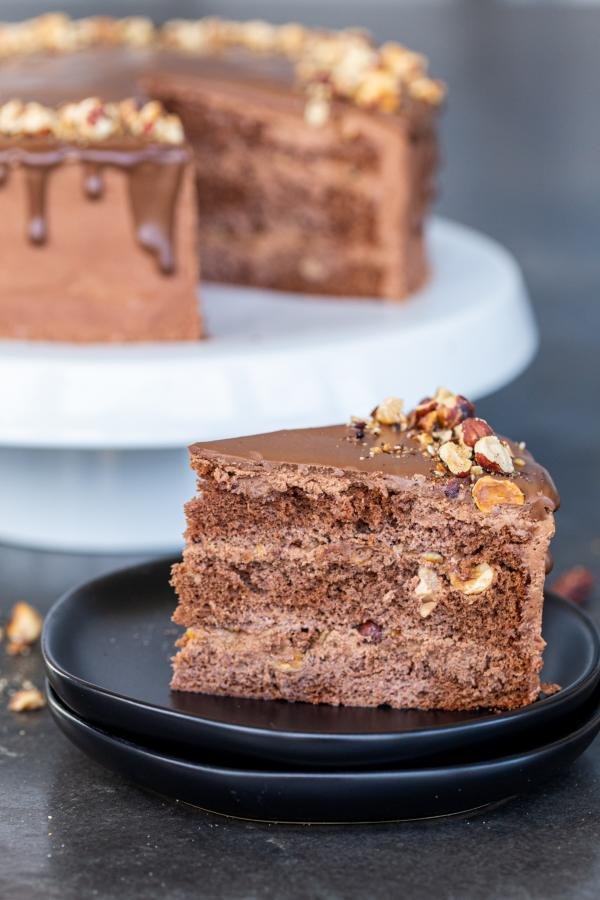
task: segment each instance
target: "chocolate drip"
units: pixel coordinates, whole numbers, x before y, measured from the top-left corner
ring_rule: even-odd
[[[0,163],[0,188],[6,184],[8,180],[9,174],[9,170],[8,166],[4,163]]]
[[[41,245],[46,243],[48,232],[46,217],[46,199],[47,177],[50,169],[45,166],[41,167],[28,165],[25,170],[29,209],[27,232],[30,241],[35,244]]]
[[[173,229],[176,202],[181,182],[182,167],[177,165],[159,165],[150,161],[136,165],[129,176],[129,188],[137,238],[141,246],[156,257],[161,271],[165,274],[171,274],[175,269],[175,260],[173,244]]]
[[[14,145],[0,149],[0,169],[6,179],[10,165],[21,164],[25,170],[29,205],[28,237],[35,244],[44,244],[47,239],[46,206],[46,189],[49,171],[67,161],[81,161],[84,171],[84,188],[87,196],[94,199],[101,198],[103,191],[102,169],[107,166],[124,170],[128,179],[128,188],[135,234],[141,247],[155,256],[162,273],[169,274],[175,271],[176,264],[173,237],[176,206],[184,168],[190,157],[188,149],[180,145],[132,144],[92,146],[80,147],[60,144],[31,148]]]
[[[129,194],[136,237],[143,248],[154,255],[163,274],[174,273],[176,264],[173,242],[175,211],[184,167],[189,158],[187,148],[152,145],[133,150],[87,148],[81,152],[81,157],[87,165],[107,165],[128,170]]]
[[[104,192],[104,185],[101,165],[89,163],[84,163],[84,190],[87,197],[94,200],[101,198]]]

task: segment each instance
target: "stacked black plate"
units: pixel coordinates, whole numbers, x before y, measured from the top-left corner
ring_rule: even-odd
[[[549,776],[582,753],[600,730],[600,641],[593,623],[580,609],[551,594],[546,595],[543,629],[547,644],[543,681],[561,684],[561,691],[513,712],[429,712],[327,707],[170,693],[170,658],[178,631],[169,621],[175,602],[169,583],[170,559],[113,573],[84,585],[59,599],[46,619],[42,641],[51,710],[62,732],[93,759],[149,789],[225,815],[273,821],[320,822],[386,821],[439,816],[479,809],[525,791],[532,783]]]

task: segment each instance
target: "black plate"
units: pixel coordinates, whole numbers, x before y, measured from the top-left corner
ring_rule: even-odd
[[[533,783],[547,778],[581,754],[600,730],[600,698],[596,694],[580,711],[578,728],[563,734],[558,740],[517,755],[466,765],[394,770],[349,770],[307,771],[258,768],[252,770],[234,767],[229,760],[193,761],[161,753],[152,748],[117,737],[84,721],[68,709],[48,686],[50,710],[63,733],[91,758],[144,788],[217,813],[241,818],[283,822],[378,822],[442,816],[477,810],[526,791]]]
[[[59,697],[81,718],[144,740],[162,741],[166,750],[188,756],[221,750],[246,757],[267,758],[289,766],[369,765],[418,760],[422,765],[437,759],[451,761],[449,754],[461,752],[461,760],[518,752],[525,736],[533,729],[540,742],[552,739],[555,728],[578,709],[591,694],[600,677],[600,644],[596,628],[578,608],[549,593],[546,598],[543,629],[547,643],[543,680],[560,683],[564,690],[522,709],[505,713],[424,711],[320,706],[280,701],[248,700],[169,692],[170,658],[179,630],[169,622],[176,600],[168,582],[171,560],[162,560],[112,573],[73,590],[58,601],[45,620],[42,644],[48,677]]]

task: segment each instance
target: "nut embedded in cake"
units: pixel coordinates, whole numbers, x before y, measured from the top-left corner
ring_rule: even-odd
[[[288,431],[193,445],[191,463],[199,478],[199,495],[187,504],[186,544],[182,562],[173,568],[173,583],[180,599],[173,620],[186,628],[173,664],[173,690],[319,703],[428,709],[513,708],[532,702],[539,695],[542,658],[541,620],[546,557],[559,498],[549,476],[522,446],[497,436],[465,398],[442,389],[405,415],[401,402],[393,397],[376,406],[370,417],[352,419],[349,425]]]

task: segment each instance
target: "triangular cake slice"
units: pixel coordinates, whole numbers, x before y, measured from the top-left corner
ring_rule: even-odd
[[[558,495],[548,474],[522,446],[498,437],[465,398],[441,389],[405,417],[400,400],[386,400],[366,419],[332,427],[304,429],[198,444],[191,448],[192,465],[199,477],[199,495],[187,505],[187,541],[182,562],[174,567],[173,582],[180,599],[173,621],[186,627],[175,658],[172,685],[174,690],[318,703],[409,708],[515,708],[537,699],[542,656],[541,617],[548,545],[553,534]]]

